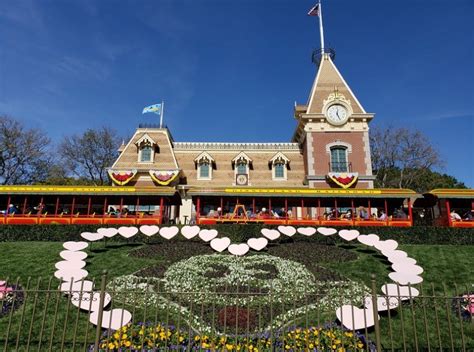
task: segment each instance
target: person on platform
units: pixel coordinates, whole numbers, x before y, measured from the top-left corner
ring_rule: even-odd
[[[369,214],[366,208],[362,206],[359,206],[357,209],[357,213],[359,218],[363,220],[368,220],[369,218]]]
[[[9,206],[7,210],[7,214],[11,215],[18,214],[19,212],[18,208],[13,204],[9,204]]]
[[[460,215],[453,209],[450,214],[451,220],[456,221],[461,221],[462,219]]]
[[[379,215],[378,220],[383,221],[387,220],[387,215],[384,210],[380,210],[380,217]]]

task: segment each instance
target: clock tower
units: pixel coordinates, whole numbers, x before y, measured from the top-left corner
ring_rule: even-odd
[[[324,51],[318,62],[318,70],[307,105],[295,105],[295,117],[297,121],[297,126],[292,140],[302,145],[305,167],[306,180],[310,188],[359,188],[364,189],[373,188],[374,177],[372,173],[369,137],[369,122],[374,118],[374,113],[367,113],[354,94],[336,67],[333,61],[334,55]]]

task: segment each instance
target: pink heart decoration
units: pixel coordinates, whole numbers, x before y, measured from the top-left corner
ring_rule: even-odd
[[[100,240],[105,236],[103,234],[87,232],[82,232],[80,236],[85,239],[92,242]]]
[[[329,236],[333,235],[337,233],[337,230],[333,228],[319,227],[316,231],[325,236]]]
[[[104,237],[109,238],[113,237],[114,236],[118,233],[118,230],[115,228],[99,228],[97,231],[97,233],[102,234]]]
[[[393,284],[384,284],[381,289],[383,293],[387,296],[399,298],[401,300],[409,300],[410,298],[414,298],[418,296],[419,296],[419,292],[420,291],[415,288],[407,286],[401,286],[391,283]]]
[[[72,261],[68,260],[64,260],[66,261],[60,261],[55,264],[56,269],[65,271],[68,270],[81,269],[85,267],[86,266],[86,262],[82,260],[76,260]]]
[[[218,234],[217,230],[213,230],[215,229],[210,230],[204,229],[199,232],[199,236],[203,241],[208,242],[215,238]]]
[[[227,249],[231,242],[231,241],[228,237],[225,237],[221,238],[215,238],[210,241],[210,244],[211,248],[218,252],[222,252],[226,249]]]
[[[336,315],[338,319],[347,329],[352,330],[359,330],[371,327],[375,324],[373,312],[371,309],[361,309],[355,306],[351,305],[344,305],[336,310]],[[377,318],[380,319],[380,317]]]
[[[239,256],[242,256],[246,254],[249,250],[250,249],[248,245],[246,244],[240,243],[242,244],[233,244],[229,245],[228,250],[231,254]]]
[[[373,247],[375,244],[379,242],[379,236],[372,234],[368,235],[362,235],[358,236],[357,240],[361,243],[365,245]]]
[[[253,249],[257,251],[259,251],[263,249],[268,245],[268,241],[266,238],[262,237],[258,238],[250,238],[247,242],[248,246]]]
[[[71,297],[71,302],[74,306],[78,307],[83,310],[94,312],[99,310],[100,304],[100,292],[74,292]],[[106,307],[111,301],[111,295],[105,292],[103,304],[103,307]]]
[[[185,238],[190,239],[196,236],[200,231],[200,230],[199,226],[190,226],[186,225],[182,227],[181,232],[181,233]]]
[[[94,285],[92,281],[84,280],[80,280],[82,281],[73,282],[71,286],[71,282],[64,282],[60,285],[60,289],[62,293],[63,292],[67,294],[71,294],[75,292],[89,292],[93,290],[93,285]]]
[[[282,226],[278,226],[278,231],[285,235],[290,237],[294,235],[296,233],[296,229],[292,226],[284,226],[280,225]]]
[[[123,237],[126,238],[130,238],[134,236],[138,233],[139,229],[133,226],[127,227],[129,226],[123,226],[118,229],[118,233]]]
[[[278,239],[280,236],[280,232],[276,230],[270,229],[265,229],[265,228],[261,230],[262,235],[266,237],[267,239],[272,240]]]
[[[57,270],[54,274],[55,277],[62,280],[62,281],[66,281],[70,282],[71,281],[75,281],[73,282],[79,281],[86,277],[87,277],[88,273],[86,270],[82,269],[74,269],[72,270]]]
[[[155,225],[143,225],[140,227],[140,231],[145,235],[149,237],[150,237],[158,233],[159,231],[159,227]]]
[[[61,251],[60,254],[61,258],[68,261],[79,261],[84,260],[88,256],[86,252],[78,251],[74,251],[64,250],[66,251]]]
[[[377,296],[377,310],[378,312],[385,311],[397,308],[399,305],[399,300],[395,297],[394,297]],[[364,299],[365,305],[364,303],[366,309],[372,310],[373,304],[373,300],[371,296],[369,296]]]
[[[313,227],[301,227],[297,229],[297,232],[305,236],[311,236],[315,234],[316,233],[316,229]]]
[[[119,308],[115,308],[110,311],[103,311],[102,318],[102,322],[101,327],[105,329],[117,330],[126,325],[131,321],[132,317],[131,313],[124,309]],[[92,324],[97,325],[98,321],[98,311],[93,311],[90,315],[89,320]]]
[[[410,284],[411,285],[420,283],[424,280],[423,279],[422,277],[415,274],[403,272],[393,272],[388,275],[393,281],[398,283],[401,285],[406,285]]]
[[[355,239],[359,236],[359,231],[355,230],[343,230],[339,231],[339,236],[345,240],[347,241],[351,241]]]
[[[88,247],[89,244],[87,242],[81,241],[70,241],[63,243],[63,247],[67,250],[72,251],[80,251]]]
[[[159,232],[160,236],[168,240],[169,240],[178,234],[179,230],[180,229],[176,226],[172,226],[170,227],[164,227],[159,230]]]

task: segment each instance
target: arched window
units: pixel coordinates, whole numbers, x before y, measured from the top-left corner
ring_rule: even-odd
[[[349,171],[347,159],[347,148],[340,146],[336,146],[331,148],[331,172],[347,172]]]
[[[278,162],[274,164],[274,178],[279,179],[285,178],[285,164],[281,162]]]
[[[209,179],[210,177],[210,165],[209,161],[206,160],[199,163],[199,178],[202,179]]]
[[[140,162],[151,162],[152,160],[152,155],[153,149],[151,145],[144,145],[141,147],[140,154]]]
[[[239,160],[236,165],[237,170],[237,174],[246,174],[248,173],[247,164],[246,160]]]
[[[197,156],[194,160],[196,164],[197,170],[197,179],[200,180],[210,180],[212,179],[212,175],[214,164],[214,160],[212,156],[206,152],[203,152]]]

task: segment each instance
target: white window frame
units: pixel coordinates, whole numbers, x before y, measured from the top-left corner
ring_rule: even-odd
[[[207,181],[212,180],[213,174],[213,164],[215,161],[212,157],[211,155],[206,152],[204,152],[199,155],[194,160],[197,166],[197,172],[196,179],[199,180],[205,180]],[[209,168],[209,176],[207,177],[201,177],[201,167],[204,163],[208,164]]]
[[[137,146],[138,150],[138,163],[141,164],[153,164],[156,151],[155,146],[158,144],[146,133],[134,144]],[[146,145],[151,147],[151,157],[150,161],[142,161],[142,151]]]
[[[244,153],[245,152],[240,152],[232,161],[233,166],[234,170],[234,180],[233,185],[236,185],[236,179],[237,175],[242,173],[238,173],[238,164],[241,163],[245,163],[246,165],[246,169],[247,181],[247,185],[251,185],[250,182],[250,165],[252,161],[253,160]]]
[[[288,177],[288,168],[290,160],[283,154],[283,153],[279,152],[273,156],[269,161],[272,171],[272,180],[275,181],[287,181]],[[277,177],[276,174],[275,164],[283,164],[284,176],[282,177]]]

